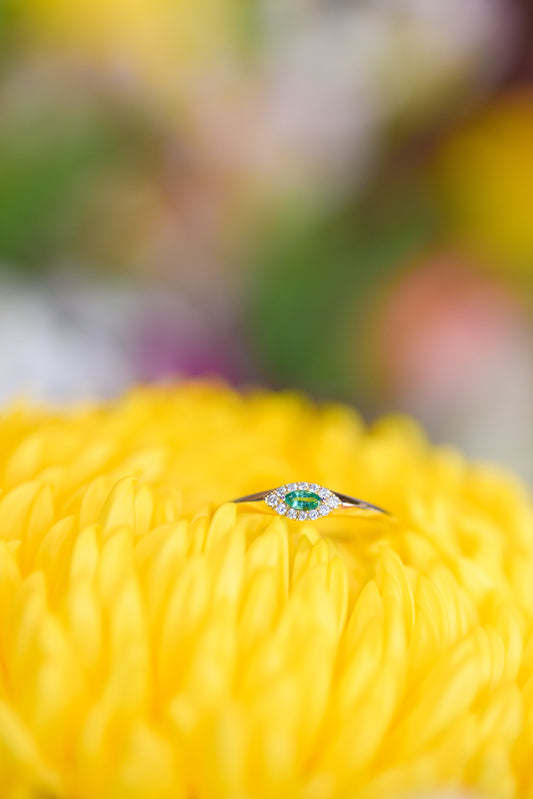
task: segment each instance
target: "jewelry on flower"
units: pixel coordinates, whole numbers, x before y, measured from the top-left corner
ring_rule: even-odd
[[[278,488],[259,492],[235,499],[234,503],[248,503],[263,502],[278,514],[287,518],[301,521],[314,520],[328,515],[333,511],[340,509],[354,509],[360,512],[390,516],[389,512],[380,507],[356,498],[340,493],[332,491],[314,483],[299,482],[284,485]]]

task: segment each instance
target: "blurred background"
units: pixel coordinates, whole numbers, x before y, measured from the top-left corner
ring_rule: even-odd
[[[470,456],[502,461],[533,481],[533,9],[527,0],[119,0],[0,0],[0,401],[22,396],[56,402],[115,395],[133,383],[216,375],[237,386],[297,387],[318,398],[352,402],[369,420],[388,410],[406,411],[422,421],[434,439],[460,445]]]

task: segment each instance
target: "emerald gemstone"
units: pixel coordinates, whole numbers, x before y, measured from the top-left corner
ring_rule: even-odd
[[[287,506],[292,509],[302,511],[307,511],[316,509],[322,502],[321,498],[314,492],[303,490],[295,490],[290,492],[284,497],[284,501]]]

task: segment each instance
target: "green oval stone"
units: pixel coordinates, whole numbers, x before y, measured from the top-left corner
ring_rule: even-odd
[[[287,506],[294,510],[307,511],[316,509],[322,502],[321,498],[314,492],[303,490],[296,490],[290,492],[285,496],[284,501]]]

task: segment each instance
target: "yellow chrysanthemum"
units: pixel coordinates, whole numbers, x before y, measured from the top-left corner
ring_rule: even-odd
[[[510,478],[488,468],[468,466],[455,451],[431,448],[412,422],[393,417],[368,430],[346,407],[317,408],[294,395],[257,394],[244,398],[221,386],[191,385],[175,389],[137,390],[115,403],[61,413],[17,407],[3,415],[0,432],[0,654],[0,796],[6,798],[268,799],[334,799],[399,796],[429,788],[469,786],[490,797],[533,797],[533,689],[533,510],[525,491]],[[381,504],[396,513],[396,522],[331,517],[315,523],[290,522],[222,502],[228,498],[295,479],[310,479]]]

